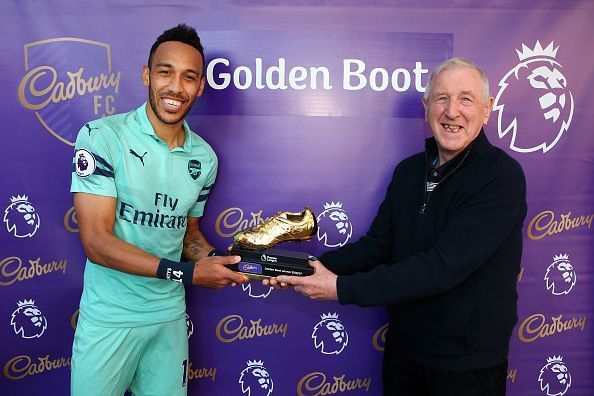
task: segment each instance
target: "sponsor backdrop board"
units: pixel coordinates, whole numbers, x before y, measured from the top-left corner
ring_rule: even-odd
[[[206,235],[219,249],[228,246],[235,232],[264,220],[279,210],[301,211],[306,204],[314,210],[321,226],[313,242],[283,246],[316,255],[359,238],[365,232],[383,196],[393,168],[402,159],[421,150],[428,132],[420,103],[430,69],[450,56],[466,56],[487,71],[496,105],[485,134],[522,164],[527,175],[529,208],[524,230],[525,247],[519,279],[519,319],[511,341],[508,382],[509,395],[593,395],[594,355],[591,322],[593,299],[594,140],[591,135],[594,54],[589,49],[594,38],[593,5],[588,1],[486,1],[474,4],[422,1],[396,2],[177,1],[165,6],[150,2],[5,2],[0,15],[0,41],[5,54],[0,60],[2,134],[0,201],[0,340],[1,395],[68,394],[71,348],[82,284],[85,256],[80,243],[69,189],[75,133],[90,120],[136,108],[148,97],[139,77],[151,45],[160,32],[182,21],[198,27],[206,48],[208,86],[189,116],[189,125],[212,145],[220,159],[219,176],[201,224]],[[187,319],[190,347],[189,394],[194,395],[381,395],[380,371],[387,318],[385,310],[310,301],[293,292],[272,290],[256,282],[215,292],[196,288],[187,291]]]

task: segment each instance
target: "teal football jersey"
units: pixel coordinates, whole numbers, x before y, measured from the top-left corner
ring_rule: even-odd
[[[201,217],[207,199],[216,177],[218,163],[216,155],[210,146],[184,123],[186,137],[184,145],[171,150],[155,133],[147,117],[146,103],[134,111],[104,118],[85,124],[78,134],[73,161],[71,192],[81,192],[117,198],[114,232],[117,237],[157,257],[180,261],[188,217]],[[90,321],[100,325],[112,327],[128,327],[174,320],[185,314],[185,298],[183,285],[172,281],[133,275],[98,265],[87,260],[84,276],[84,285],[79,312]]]

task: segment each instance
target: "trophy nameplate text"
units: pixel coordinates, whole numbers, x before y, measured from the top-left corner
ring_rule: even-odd
[[[272,248],[268,249],[256,250],[244,249],[234,244],[229,254],[241,256],[241,263],[225,265],[234,271],[240,272],[250,278],[259,280],[273,278],[280,275],[299,276],[306,276],[313,275],[314,270],[308,263],[310,255],[306,253]]]

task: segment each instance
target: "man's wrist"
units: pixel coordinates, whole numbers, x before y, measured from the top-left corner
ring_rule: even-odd
[[[169,280],[185,284],[186,285],[192,285],[194,265],[194,262],[178,262],[170,260],[163,258],[159,263],[157,271],[157,278]]]

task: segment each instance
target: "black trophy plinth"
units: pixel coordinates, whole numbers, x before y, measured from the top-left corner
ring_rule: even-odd
[[[237,264],[230,264],[226,266],[234,271],[244,273],[248,278],[258,279],[273,278],[280,275],[301,276],[308,276],[314,274],[314,269],[307,263],[310,255],[306,253],[272,248],[271,249],[253,250],[245,249],[234,244],[229,254],[241,256],[241,262]]]

